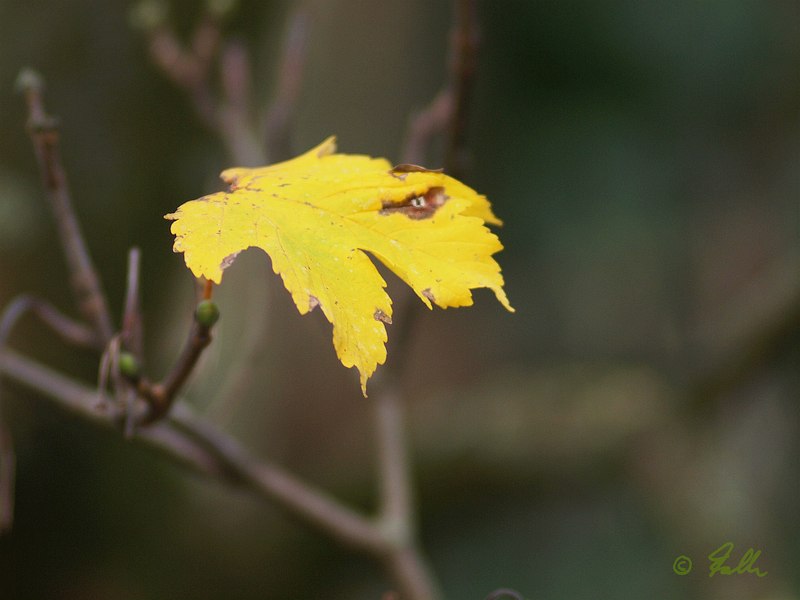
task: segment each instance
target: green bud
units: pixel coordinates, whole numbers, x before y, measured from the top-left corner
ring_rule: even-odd
[[[217,321],[219,319],[220,313],[218,306],[212,300],[202,300],[197,306],[195,314],[196,319],[199,324],[207,328],[211,328]]]
[[[118,361],[119,370],[122,375],[130,379],[136,379],[140,374],[140,370],[141,368],[139,362],[135,356],[129,352],[124,351],[119,354]]]

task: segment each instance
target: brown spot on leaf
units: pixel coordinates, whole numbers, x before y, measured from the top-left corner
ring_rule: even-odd
[[[439,186],[428,189],[423,195],[413,194],[398,202],[390,201],[383,201],[380,214],[386,215],[399,212],[412,219],[424,219],[432,217],[441,206],[443,206],[449,197],[444,192],[444,188]]]
[[[320,303],[318,299],[314,296],[313,295],[309,295],[309,312],[314,310],[316,307],[320,305]]]
[[[435,303],[435,298],[430,288],[426,288],[421,291],[422,295],[430,301],[434,303]]]
[[[392,320],[390,316],[380,309],[376,309],[374,315],[375,320],[381,321],[387,324],[392,324]]]

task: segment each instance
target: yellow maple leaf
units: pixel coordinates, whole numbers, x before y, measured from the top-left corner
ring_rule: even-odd
[[[385,159],[335,153],[335,138],[331,137],[315,148],[294,159],[261,168],[231,168],[220,174],[231,189],[185,203],[164,218],[173,220],[174,252],[183,252],[186,264],[196,276],[220,283],[223,271],[241,251],[251,247],[261,247],[271,258],[274,272],[280,274],[301,315],[319,306],[333,327],[334,348],[343,365],[359,369],[362,391],[366,396],[366,382],[378,365],[385,363],[386,324],[391,323],[392,308],[385,282],[366,253],[370,253],[403,279],[429,308],[472,305],[471,289],[483,287],[493,290],[501,305],[513,312],[504,291],[500,267],[491,256],[503,248],[499,240],[483,223],[500,224],[485,197],[444,173],[410,165],[391,166]]]

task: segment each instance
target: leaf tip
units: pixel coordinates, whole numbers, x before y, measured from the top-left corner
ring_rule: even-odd
[[[506,310],[511,313],[515,313],[516,312],[515,308],[511,306],[507,296],[503,288],[499,287],[493,290],[497,299]]]
[[[330,155],[336,152],[337,146],[337,139],[335,135],[330,136],[310,152],[315,152],[317,157],[321,158],[325,156]]]
[[[428,308],[432,310],[432,303],[436,303],[435,297],[430,288],[426,288],[421,291],[422,300]]]

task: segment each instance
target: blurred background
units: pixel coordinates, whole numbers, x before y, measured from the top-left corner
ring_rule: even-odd
[[[478,290],[473,308],[419,313],[402,358],[422,544],[449,599],[481,599],[497,587],[515,588],[528,599],[658,598],[792,599],[800,597],[800,467],[798,453],[800,370],[800,6],[795,0],[619,1],[508,0],[478,3],[482,39],[467,137],[466,182],[489,197],[505,225],[499,233],[506,248],[498,257],[516,314],[507,314],[488,292]],[[131,24],[132,3],[91,0],[3,0],[0,4],[0,306],[22,292],[34,293],[75,315],[64,263],[27,134],[24,101],[12,89],[21,67],[35,67],[47,81],[46,106],[60,118],[64,158],[78,215],[116,315],[121,312],[127,248],[141,247],[147,368],[156,377],[164,373],[182,344],[191,314],[193,284],[162,217],[183,202],[221,188],[216,174],[233,164],[224,146],[148,56],[145,34]],[[18,384],[5,384],[4,409],[19,455],[15,530],[0,540],[0,599],[280,598],[377,599],[390,586],[374,563],[245,494],[197,477],[108,431],[99,431]],[[223,314],[215,340],[186,393],[187,401],[250,448],[366,511],[376,503],[372,419],[355,374],[337,362],[322,314],[299,317],[262,252],[252,250],[240,256],[216,294]],[[307,63],[289,144],[298,153],[336,133],[341,151],[399,158],[409,116],[427,104],[445,79],[452,7],[446,2],[311,1]],[[225,35],[242,43],[252,59],[255,98],[266,107],[275,89],[276,63],[293,3],[241,0],[223,27]],[[10,346],[93,386],[98,357],[65,346],[31,317],[16,328]],[[705,556],[726,542],[734,542],[733,565],[748,547],[763,551],[756,565],[769,575],[707,576]],[[173,0],[168,17],[179,36],[188,36],[202,13],[201,3]],[[696,571],[681,578],[671,568],[678,554],[693,557]],[[436,147],[427,165],[442,164]]]

